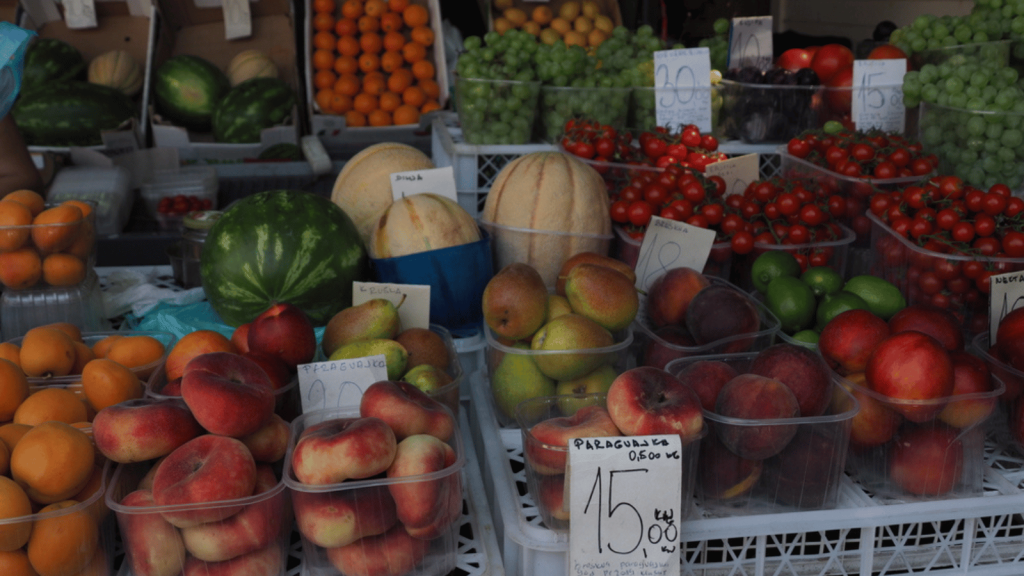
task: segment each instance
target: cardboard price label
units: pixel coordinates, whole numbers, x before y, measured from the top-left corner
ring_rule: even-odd
[[[705,168],[705,176],[721,176],[725,182],[726,188],[725,195],[742,194],[750,183],[760,179],[759,154],[752,153],[709,164]]]
[[[644,235],[635,267],[636,277],[636,286],[639,290],[639,305],[641,310],[646,309],[646,294],[653,282],[671,268],[688,267],[698,271],[703,270],[712,249],[716,235],[715,231],[688,225],[684,223],[659,217],[653,216]]]
[[[385,356],[381,354],[369,357],[304,364],[298,366],[298,372],[300,399],[303,413],[319,409],[352,406],[358,406],[364,391],[375,382],[387,379],[387,369]]]
[[[887,131],[903,131],[905,126],[905,107],[903,103],[902,83],[906,70],[906,59],[881,59],[879,60],[854,60],[851,101],[851,117],[858,130],[866,130],[874,128]]]
[[[223,0],[222,5],[223,15],[223,19],[225,27],[225,38],[229,40],[241,38],[249,38],[252,34],[252,20],[251,11],[248,0]]]
[[[570,536],[567,574],[578,576],[634,575],[675,576],[680,572],[679,525],[681,521],[681,443],[678,435],[653,435],[647,436],[572,439],[569,444],[566,486],[569,490]]]
[[[733,18],[730,33],[728,65],[729,69],[753,66],[763,71],[772,68],[773,56],[772,29],[773,25],[771,16]]]
[[[999,324],[1005,316],[1015,309],[1024,307],[1024,271],[1016,271],[990,276],[989,343],[994,345],[997,341],[996,336]]]
[[[390,177],[393,200],[397,201],[404,197],[424,193],[431,193],[445,197],[455,202],[458,201],[454,175],[452,166],[438,168],[391,173]]]
[[[95,7],[94,0],[63,0],[64,12],[64,21],[69,29],[79,29],[96,28],[98,24]]]
[[[698,48],[658,51],[654,52],[656,125],[678,130],[678,127],[694,123],[703,132],[710,132],[712,128],[710,65],[709,48]]]

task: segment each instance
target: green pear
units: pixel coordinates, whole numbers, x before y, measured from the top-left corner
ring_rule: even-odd
[[[633,281],[617,270],[596,264],[584,263],[577,265],[570,270],[565,282],[565,291],[566,297],[575,313],[588,317],[610,331],[622,330],[629,326],[636,316],[639,306],[639,297]]]
[[[482,310],[485,323],[498,335],[514,341],[527,338],[534,334],[546,321],[548,313],[548,291],[543,279],[537,270],[525,263],[513,263],[506,266],[493,276],[486,286],[482,295]]]
[[[387,379],[392,380],[398,380],[405,372],[408,359],[408,353],[404,347],[395,340],[378,338],[366,340],[360,340],[346,344],[338,348],[329,356],[329,360],[338,360],[380,355],[384,355],[387,366]]]
[[[422,364],[411,368],[402,376],[402,380],[411,384],[424,392],[429,394],[451,383],[452,379],[447,373],[432,365],[426,364]]]
[[[529,352],[530,348],[524,344],[516,344],[512,347],[517,351],[506,352],[491,376],[490,381],[492,396],[500,418],[505,424],[515,420],[515,407],[522,401],[537,397],[554,395],[556,386],[554,379],[550,378],[540,371]]]
[[[574,313],[560,316],[547,323],[538,330],[531,341],[531,349],[535,351],[572,351],[562,354],[539,354],[535,355],[537,365],[544,374],[556,380],[572,380],[586,375],[608,359],[605,353],[594,353],[591,349],[611,347],[614,343],[613,336],[609,331],[594,321],[584,316]]]
[[[559,316],[573,312],[572,308],[568,300],[563,296],[556,294],[550,294],[548,300],[548,315],[547,322]]]
[[[560,411],[566,416],[571,416],[585,406],[598,404],[603,406],[604,400],[594,396],[579,398],[571,395],[589,395],[607,393],[619,373],[609,364],[603,364],[591,372],[579,378],[572,380],[566,380],[558,382],[556,388],[556,395],[565,397],[558,400]]]
[[[325,355],[329,356],[340,347],[349,343],[361,340],[378,339],[394,339],[401,331],[401,324],[398,309],[404,301],[404,296],[398,306],[386,299],[376,297],[361,304],[343,309],[335,314],[326,325],[322,340],[322,349]]]

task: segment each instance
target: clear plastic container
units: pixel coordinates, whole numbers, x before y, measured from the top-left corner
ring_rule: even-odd
[[[962,44],[940,48],[924,50],[912,54],[909,58],[910,64],[914,70],[919,70],[925,64],[941,65],[957,56],[975,58],[1005,66],[1009,64],[1010,60],[1012,39]],[[962,61],[958,60],[950,63],[956,65],[962,65]]]
[[[689,102],[695,99],[705,99],[709,101],[711,109],[713,131],[719,124],[722,101],[720,84],[703,88],[632,87],[632,98],[630,108],[629,126],[638,130],[653,130],[657,125],[656,105],[658,100],[677,100],[681,102]]]
[[[64,168],[57,172],[47,196],[48,202],[59,203],[72,199],[92,202],[96,213],[95,222],[97,235],[106,236],[120,234],[129,219],[134,199],[131,188],[130,177],[125,169],[118,167],[79,167],[73,166]]]
[[[554,287],[562,266],[568,258],[578,253],[588,251],[607,255],[614,235],[563,232],[511,227],[480,220],[480,226],[490,234],[494,269],[499,270],[512,263],[523,262],[530,265],[538,271],[548,287]]]
[[[211,166],[191,166],[173,170],[162,170],[154,172],[152,181],[141,184],[141,195],[145,203],[147,214],[161,223],[163,229],[180,229],[184,214],[162,214],[158,209],[161,199],[179,195],[194,196],[202,200],[209,200],[213,209],[217,208],[218,180],[216,170]]]
[[[401,573],[411,576],[439,576],[447,574],[456,567],[459,538],[459,516],[462,510],[462,472],[467,460],[458,429],[448,443],[457,455],[453,464],[435,472],[399,478],[378,477],[321,485],[302,483],[293,475],[292,464],[295,447],[303,432],[315,425],[336,419],[359,418],[358,410],[350,409],[323,409],[301,415],[292,422],[291,439],[285,461],[284,483],[290,488],[296,521],[302,541],[307,573],[318,575],[347,574],[335,564],[338,559],[350,562],[383,562],[390,560],[403,562]],[[384,515],[402,514],[401,508],[409,504],[404,498],[415,497],[414,490],[435,491],[441,496],[436,500],[438,524],[426,532],[431,537],[419,539],[410,537],[402,523],[380,520],[377,526],[386,531],[375,536],[366,536],[347,544],[338,544],[352,538],[330,542],[331,547],[321,546],[317,542],[327,545],[329,534],[315,527],[318,519],[328,523],[319,525],[329,529],[332,523],[345,522],[343,515],[358,505],[360,521],[369,523]],[[395,550],[402,550],[409,555],[400,554]]]
[[[784,251],[807,258],[811,262],[810,266],[825,265],[832,269],[844,278],[848,277],[847,264],[849,252],[857,238],[856,232],[840,224],[843,235],[840,239],[820,242],[813,242],[802,244],[777,244],[755,243],[754,250],[743,256],[734,259],[733,273],[732,280],[742,288],[749,291],[754,288],[750,276],[751,268],[758,255],[768,251]],[[822,260],[817,264],[812,263],[817,259]]]
[[[96,239],[96,211],[93,205],[88,215],[69,221],[63,221],[65,216],[72,217],[78,216],[64,213],[50,223],[9,226],[0,226],[0,280],[5,292],[51,287],[65,288],[78,286],[87,280],[95,265]],[[53,203],[46,203],[44,214],[61,205]]]
[[[581,161],[595,169],[605,181],[610,193],[616,193],[623,187],[635,176],[649,174],[657,176],[666,170],[665,169],[652,165],[597,161],[598,160],[576,157]],[[567,153],[561,146],[560,150]]]
[[[26,290],[4,290],[0,296],[0,331],[4,340],[9,340],[23,336],[28,330],[37,326],[58,322],[68,322],[77,326],[83,331],[96,332],[109,329],[110,325],[105,316],[100,285],[98,278],[94,271],[90,270],[84,281],[77,285],[68,287],[43,287]]]
[[[721,138],[729,140],[740,140],[747,143],[785,142],[805,130],[822,127],[827,116],[826,104],[823,98],[823,86],[778,85],[747,83],[724,79],[716,86],[723,100],[720,121],[715,127],[714,133]]]
[[[702,271],[705,275],[717,277],[729,281],[732,267],[733,255],[730,241],[713,243],[710,255]],[[643,240],[633,238],[623,226],[614,226],[615,240],[613,253],[616,258],[635,268]]]
[[[130,368],[144,383],[156,371],[158,367],[162,367],[167,355],[177,340],[173,333],[160,331],[94,331],[92,332],[82,332],[82,342],[91,349],[100,341],[112,336],[121,337],[148,337],[153,338],[160,342],[164,349],[163,355],[158,359],[148,363]],[[29,378],[29,383],[34,386],[51,385],[67,386],[80,385],[82,375],[68,375],[68,376],[45,378]],[[19,337],[5,340],[20,347],[23,338]]]
[[[561,140],[566,122],[571,119],[595,120],[602,125],[609,125],[617,129],[627,128],[631,88],[601,87],[561,87],[549,85],[543,85],[540,90],[538,131],[540,140],[555,143]]]
[[[455,76],[455,94],[456,106],[465,141],[470,144],[528,144],[531,140],[541,86],[538,81],[490,80]]]

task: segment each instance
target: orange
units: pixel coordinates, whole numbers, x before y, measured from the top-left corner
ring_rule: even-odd
[[[0,442],[0,475],[5,475],[9,473],[9,467],[10,451],[4,443]]]
[[[0,205],[0,240],[0,251],[4,252],[15,250],[23,246],[30,236],[30,226],[33,217],[29,208],[23,204],[8,200],[1,200]]]
[[[128,368],[136,368],[152,364],[162,359],[166,351],[162,342],[154,337],[146,335],[129,335],[117,340],[112,343],[105,357]]]
[[[85,405],[79,397],[71,389],[59,387],[43,387],[28,396],[21,404],[15,412],[13,419],[13,423],[35,426],[48,421],[57,421],[69,424],[88,420],[88,415]]]
[[[84,217],[81,209],[73,205],[63,204],[46,209],[34,218],[31,233],[32,240],[41,254],[47,254],[64,250],[74,242],[80,230]]]
[[[0,426],[0,441],[5,445],[9,452],[12,452],[17,443],[32,426],[10,422]]]
[[[109,406],[128,400],[143,397],[143,385],[137,376],[129,369],[123,365],[109,359],[94,359],[86,364],[82,372],[82,384],[84,393],[92,408],[99,411]]]
[[[72,369],[72,374],[80,374],[88,362],[96,358],[90,347],[83,342],[74,342],[76,354],[75,366]]]
[[[388,7],[390,11],[397,13],[401,13],[409,6],[410,2],[409,0],[388,0]]]
[[[312,56],[312,62],[314,70],[329,70],[333,67],[335,58],[333,51],[326,49],[316,49]]]
[[[383,37],[383,48],[388,51],[399,52],[401,51],[406,42],[404,35],[399,32],[387,32]]]
[[[238,353],[237,349],[230,339],[219,332],[209,329],[200,329],[186,334],[175,343],[168,354],[165,364],[165,370],[168,382],[182,376],[186,364],[193,358],[201,354],[213,352],[227,352]],[[108,357],[115,359],[109,352]]]
[[[29,395],[29,386],[27,378],[19,366],[7,359],[0,359],[0,422],[8,422],[12,420],[17,409]]]
[[[313,0],[313,8],[315,12],[320,13],[327,13],[331,14],[335,11],[336,5],[334,0]]]
[[[313,42],[313,46],[317,49],[333,51],[336,43],[336,38],[334,34],[328,31],[319,31],[314,35]]]
[[[380,72],[372,72],[365,75],[363,79],[362,91],[375,96],[378,96],[386,90],[386,77]]]
[[[314,86],[318,89],[323,89],[332,88],[337,79],[336,73],[329,69],[321,69],[316,72],[314,76]]]
[[[412,63],[411,70],[415,78],[420,80],[433,78],[435,73],[435,69],[432,63],[426,59]]]
[[[387,11],[387,4],[382,0],[366,0],[364,7],[365,14],[371,16],[379,18]]]
[[[332,89],[319,89],[315,96],[315,100],[318,107],[321,112],[328,113],[331,111],[331,100],[334,94]]]
[[[19,356],[22,369],[28,377],[63,376],[69,374],[74,364],[75,356],[74,341],[64,332],[54,328],[42,326],[28,330],[22,340]]]
[[[354,110],[367,115],[374,110],[378,108],[378,98],[374,95],[365,92],[355,95],[353,105]]]
[[[85,217],[87,217],[92,213],[93,209],[92,205],[90,203],[81,201],[79,200],[72,199],[61,202],[62,205],[70,205],[77,206],[82,212]]]
[[[371,126],[388,126],[392,125],[392,118],[390,113],[386,111],[378,109],[375,109],[368,114],[368,124]]]
[[[388,90],[400,94],[411,85],[414,78],[410,70],[405,68],[399,68],[392,73],[388,78]]]
[[[82,221],[80,230],[72,244],[65,250],[68,253],[76,256],[83,260],[87,260],[94,252],[96,235],[94,221],[90,218]]]
[[[419,26],[411,30],[410,35],[412,40],[425,46],[431,46],[434,41],[434,34],[431,28],[427,26]]]
[[[380,109],[389,112],[394,112],[402,103],[400,95],[390,91],[386,91],[379,95],[379,105]]]
[[[341,9],[343,17],[355,20],[364,14],[364,8],[362,0],[346,0],[342,5]]]
[[[328,31],[332,30],[335,24],[335,19],[332,14],[324,13],[316,13],[313,18],[313,26],[315,31]]]
[[[0,574],[7,576],[38,576],[38,574],[32,567],[24,550],[19,549],[5,552],[0,551]]]
[[[0,519],[6,520],[31,515],[32,511],[31,503],[25,491],[13,480],[4,476],[0,476]],[[0,524],[0,551],[8,552],[19,549],[28,542],[32,529],[32,521],[21,523]]]
[[[349,35],[354,36],[358,31],[358,26],[356,20],[345,17],[337,20],[335,24],[334,31],[337,36],[342,36]]]
[[[112,334],[101,339],[92,345],[92,350],[96,358],[105,358],[110,348],[117,339],[125,337],[121,334]]]
[[[437,110],[441,110],[441,105],[435,100],[429,100],[423,104],[420,109],[420,113],[423,114]]]
[[[414,106],[407,104],[403,104],[395,110],[393,117],[396,125],[414,124],[418,122],[420,114],[419,109]]]
[[[403,10],[403,20],[408,27],[411,28],[427,25],[429,21],[429,14],[426,7],[416,4],[411,4]]]
[[[20,368],[20,346],[10,342],[0,343],[0,358],[8,360],[12,362]]]
[[[350,110],[345,115],[346,126],[351,127],[363,127],[367,125],[367,120],[365,115],[355,110]]]
[[[86,276],[86,262],[74,255],[66,253],[56,253],[46,256],[42,263],[43,281],[52,286],[74,286],[82,282]]]
[[[104,477],[104,464],[97,463],[94,467],[89,480],[85,486],[72,499],[80,502],[84,502],[91,499],[103,485]],[[102,521],[110,510],[105,506],[104,497],[100,496],[93,504],[89,505],[89,511],[98,522]]]
[[[564,18],[558,17],[554,17],[550,22],[550,28],[554,29],[559,35],[563,36],[567,33],[572,30],[572,23]]]
[[[344,114],[352,109],[353,101],[351,96],[343,94],[333,93],[331,98],[329,111],[335,114]]]
[[[345,35],[338,38],[337,44],[336,46],[337,50],[341,55],[354,57],[359,55],[361,51],[358,39],[354,36],[350,35]]]
[[[550,23],[554,15],[552,9],[547,6],[537,6],[532,10],[531,17],[533,21],[541,25],[544,25]]]
[[[426,96],[421,87],[415,86],[410,86],[403,91],[402,94],[403,103],[417,107],[421,106],[426,100]]]
[[[10,252],[0,252],[0,283],[7,287],[14,289],[24,289],[36,285],[42,278],[42,262],[38,253],[34,248],[24,247]]]
[[[42,212],[45,208],[45,200],[43,196],[32,190],[23,189],[9,193],[1,199],[18,202],[28,207],[34,216]]]
[[[23,487],[31,500],[44,505],[58,502],[78,493],[89,480],[93,470],[95,455],[92,443],[85,432],[66,423],[57,421],[48,421],[36,425],[23,436],[12,451],[11,460],[11,477]]]
[[[356,74],[358,71],[358,62],[353,56],[349,56],[339,56],[335,61],[334,66],[334,70],[338,75],[349,74]]]
[[[380,16],[380,22],[381,30],[385,32],[400,31],[404,25],[400,14],[392,12],[387,12]]]
[[[409,63],[417,62],[426,58],[426,47],[420,43],[414,42],[407,42],[402,49],[404,59]]]
[[[99,541],[99,530],[95,520],[85,507],[67,510],[80,504],[74,500],[62,500],[40,509],[41,515],[62,510],[67,512],[59,515],[50,515],[36,521],[27,546],[27,555],[34,569],[42,576],[72,576],[80,574],[88,568],[97,552]]]
[[[82,341],[82,333],[80,328],[75,324],[68,322],[55,322],[43,325],[43,327],[52,328],[59,330],[65,333],[74,341]]]
[[[353,74],[342,74],[338,79],[333,88],[335,93],[346,95],[351,97],[359,93],[361,89],[361,82],[359,78]]]
[[[386,51],[381,56],[381,69],[385,72],[390,73],[404,65],[404,59],[401,53],[397,51]]]
[[[357,20],[358,30],[363,33],[376,32],[380,30],[380,23],[378,18],[372,16],[364,15]]]
[[[375,32],[369,32],[362,35],[359,40],[360,46],[363,52],[377,54],[381,52],[383,45],[381,36]]]
[[[423,78],[418,81],[417,85],[421,87],[428,98],[438,100],[440,93],[440,88],[436,81],[432,78]]]
[[[376,54],[366,53],[362,53],[358,59],[359,67],[362,72],[367,73],[379,70],[380,64],[380,58]]]

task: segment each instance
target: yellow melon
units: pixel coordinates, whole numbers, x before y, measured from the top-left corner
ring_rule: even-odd
[[[402,256],[475,242],[480,239],[479,228],[474,218],[463,208],[448,198],[430,193],[425,193],[402,198],[387,208],[374,228],[368,248],[371,258],[386,258]]]
[[[87,73],[87,78],[90,83],[107,86],[116,89],[129,96],[137,94],[142,87],[144,79],[142,68],[134,57],[124,50],[111,50],[96,57],[90,62]]]
[[[231,61],[225,71],[232,87],[252,78],[263,77],[278,78],[278,69],[276,65],[265,52],[254,49],[239,52]]]

